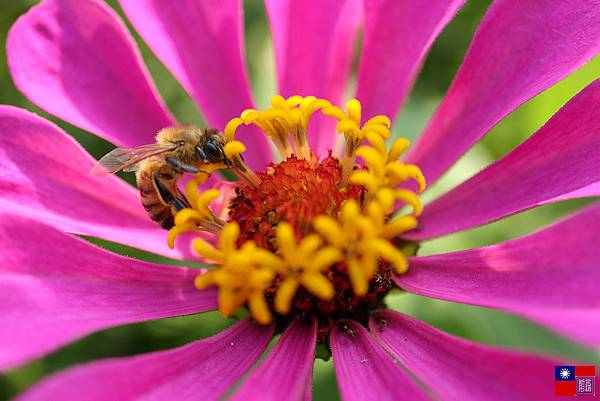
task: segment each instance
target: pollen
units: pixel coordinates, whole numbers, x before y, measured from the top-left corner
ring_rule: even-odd
[[[216,217],[211,208],[213,203],[222,198],[217,190],[198,191],[204,179],[197,177],[188,181],[185,191],[190,207],[176,212],[174,226],[168,233],[168,244],[172,247],[177,236],[184,232],[211,232],[213,236],[194,239],[193,250],[214,267],[196,278],[197,288],[218,287],[219,311],[228,317],[238,309],[247,308],[258,323],[283,326],[297,317],[314,316],[319,323],[319,340],[325,342],[332,327],[341,319],[365,321],[372,310],[380,306],[393,285],[392,274],[405,274],[409,267],[405,249],[417,247],[401,239],[402,234],[417,227],[422,208],[419,195],[426,187],[425,178],[418,166],[401,162],[401,157],[410,144],[405,138],[397,138],[389,145],[391,121],[387,116],[376,116],[362,123],[361,103],[354,98],[341,108],[324,99],[296,96],[285,98],[274,95],[269,108],[262,110],[247,109],[224,127],[224,151],[232,169],[240,178],[227,205],[228,217],[224,221]],[[242,160],[247,147],[236,132],[243,125],[256,125],[279,151],[280,162],[270,164],[265,171],[252,171]],[[336,130],[345,146],[340,155],[329,154],[320,158],[312,152],[308,140],[309,123],[315,112],[336,120]],[[397,247],[400,243],[411,246]]]

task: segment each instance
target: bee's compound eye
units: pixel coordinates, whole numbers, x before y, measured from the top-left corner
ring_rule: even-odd
[[[206,157],[209,161],[214,163],[223,161],[224,155],[221,145],[212,140],[206,142],[203,148],[203,150],[206,155]]]

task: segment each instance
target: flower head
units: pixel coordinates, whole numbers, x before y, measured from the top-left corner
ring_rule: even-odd
[[[220,232],[218,249],[201,239],[194,240],[193,248],[201,257],[215,264],[215,269],[198,276],[195,284],[201,289],[215,286],[219,288],[219,310],[228,317],[241,307],[247,306],[255,320],[263,324],[277,323],[284,327],[290,321],[310,315],[316,316],[320,341],[326,341],[334,324],[343,318],[365,319],[392,287],[392,273],[403,274],[408,270],[407,256],[393,243],[401,234],[416,227],[422,205],[416,192],[398,187],[410,179],[418,181],[420,193],[425,189],[425,179],[417,166],[397,161],[409,143],[403,138],[395,140],[389,153],[384,139],[391,137],[388,117],[378,115],[360,126],[361,104],[356,98],[347,103],[347,113],[327,101],[310,96],[306,98],[296,95],[286,99],[274,95],[269,110],[247,110],[227,124],[225,131],[225,150],[230,160],[238,160],[234,170],[241,180],[229,205],[229,220]],[[169,246],[174,247],[174,237],[186,231],[213,232],[215,217],[206,204],[220,194],[209,188],[199,196],[192,180],[186,185],[191,207],[180,210],[175,216],[175,225],[168,233]],[[306,133],[312,116],[317,109],[338,120],[338,130],[352,149],[340,159],[329,154],[320,161],[310,147]],[[242,154],[249,148],[236,138],[236,130],[243,124],[257,124],[279,151],[282,162],[269,165],[266,171],[255,173],[243,164]],[[392,216],[405,202],[410,205],[410,213]],[[365,161],[364,167],[355,164],[357,155]],[[234,145],[240,152],[228,151]]]

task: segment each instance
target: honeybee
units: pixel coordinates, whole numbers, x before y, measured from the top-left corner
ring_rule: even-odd
[[[169,229],[174,226],[174,212],[190,206],[188,200],[176,185],[184,173],[195,174],[202,172],[201,167],[208,164],[222,164],[227,168],[231,167],[231,163],[226,156],[223,149],[225,142],[218,130],[210,128],[206,129],[189,126],[163,128],[156,136],[156,143],[132,148],[116,148],[101,158],[89,173],[93,175],[111,174],[119,171],[136,172],[136,181],[141,197],[141,203],[151,219],[157,222],[162,228]]]

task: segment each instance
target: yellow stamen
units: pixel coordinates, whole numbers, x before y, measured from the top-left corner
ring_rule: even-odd
[[[273,269],[263,266],[256,261],[260,259],[255,257],[257,253],[268,252],[257,247],[251,242],[246,242],[240,247],[236,246],[240,231],[238,224],[231,222],[226,224],[221,232],[218,249],[200,239],[194,240],[193,246],[194,250],[207,259],[219,264],[218,268],[197,277],[195,283],[198,288],[205,288],[215,285],[219,285],[219,305],[221,313],[227,316],[231,315],[236,309],[247,303],[255,319],[262,324],[268,324],[271,320],[271,315],[264,296],[264,291],[272,285],[276,273]]]
[[[286,223],[279,223],[276,232],[280,255],[276,255],[264,249],[259,248],[249,241],[238,247],[239,227],[236,223],[227,223],[221,232],[218,249],[200,239],[196,239],[193,244],[193,249],[203,257],[219,264],[218,268],[196,278],[196,287],[203,288],[215,285],[219,286],[219,298],[220,310],[224,315],[229,315],[242,305],[247,304],[254,318],[260,323],[267,324],[272,320],[263,292],[272,285],[275,277],[279,276],[284,281],[277,290],[274,304],[279,313],[288,313],[294,296],[299,286],[305,287],[309,292],[322,299],[331,299],[334,294],[333,285],[321,274],[333,264],[342,259],[342,254],[337,248],[327,246],[321,247],[322,239],[316,235],[307,236],[297,243],[291,226]]]
[[[368,120],[366,124],[367,125],[371,123],[376,124],[382,125],[387,128],[391,128],[391,122],[389,118],[387,116],[383,115],[376,115]]]
[[[381,138],[377,135],[371,132],[366,135],[370,141],[370,145],[363,145],[356,151],[356,155],[363,159],[367,170],[358,170],[353,172],[349,180],[351,183],[364,186],[368,192],[367,200],[369,199],[379,190],[385,188],[395,189],[401,184],[411,179],[417,182],[418,186],[418,191],[421,192],[426,188],[426,181],[421,171],[417,166],[410,164],[404,164],[398,160],[409,145],[409,141],[404,138],[400,138],[394,141],[389,152],[387,150]],[[422,207],[417,195],[411,191],[404,189],[397,189],[395,195],[397,199],[411,205],[415,216],[421,215]]]
[[[377,271],[378,259],[384,259],[393,265],[396,273],[400,274],[405,272],[407,268],[406,256],[392,244],[391,240],[404,232],[416,227],[417,222],[415,217],[411,215],[403,216],[388,221],[388,217],[393,210],[393,204],[397,197],[397,193],[389,188],[384,188],[377,192],[373,199],[367,202],[363,212],[356,201],[348,200],[343,204],[337,220],[328,216],[320,216],[315,219],[313,225],[316,232],[328,241],[331,246],[339,250],[344,256],[350,280],[357,295],[365,295],[368,290],[369,282]],[[420,202],[414,209],[420,211]],[[416,201],[412,198],[407,197],[412,202]],[[407,196],[403,191],[400,195]]]
[[[283,281],[279,288],[274,301],[275,309],[279,312],[283,314],[289,313],[294,296],[299,286],[299,281],[292,277],[291,277]]]
[[[233,159],[236,156],[246,151],[246,148],[244,144],[238,141],[233,140],[233,141],[228,142],[224,147],[224,151],[226,155],[229,159]]]
[[[226,142],[230,142],[234,140],[235,133],[240,125],[244,123],[244,120],[241,118],[234,118],[228,122],[225,128],[224,133],[224,137]]]
[[[216,233],[221,229],[224,223],[222,220],[215,216],[213,212],[208,207],[211,202],[220,196],[220,192],[215,189],[210,189],[200,194],[197,189],[199,184],[198,179],[190,179],[186,185],[186,195],[191,207],[180,210],[175,216],[174,225],[169,231],[167,237],[167,244],[173,250],[176,238],[184,232],[200,230]]]
[[[410,145],[410,141],[405,138],[399,138],[394,141],[387,157],[387,161],[389,162],[398,160]]]
[[[276,227],[276,238],[282,263],[278,271],[279,275],[283,278],[286,285],[279,288],[276,296],[275,307],[281,308],[280,313],[288,313],[296,289],[301,285],[314,295],[322,299],[330,299],[334,294],[333,286],[321,273],[342,259],[342,253],[332,247],[321,247],[322,240],[315,234],[304,237],[298,244],[292,228],[288,223],[282,222]]]
[[[246,151],[246,146],[240,142],[232,139],[226,143],[223,149],[227,158],[233,163],[235,173],[242,179],[254,186],[258,186],[261,182],[257,175],[250,169],[246,165],[240,155]],[[229,129],[229,134],[226,133],[226,136],[232,137],[234,132],[232,127],[235,127],[239,126],[239,120],[232,124],[233,119],[227,126],[225,130]]]
[[[348,115],[350,118],[352,120],[359,124],[360,124],[361,120],[361,105],[359,101],[355,99],[353,99],[348,102],[346,106],[348,111]]]
[[[361,115],[362,113],[360,101],[353,99],[346,104],[347,112],[344,112],[341,108],[334,106],[324,108],[322,113],[338,120],[337,131],[344,134],[346,145],[345,155],[342,161],[342,185],[345,186],[353,169],[357,154],[356,151],[364,141],[370,134],[372,142],[376,142],[376,146],[381,147],[381,141],[376,136],[383,138],[388,138],[392,135],[389,130],[391,124],[389,118],[382,116],[376,116],[370,119],[361,127]]]
[[[241,113],[240,118],[234,118],[227,125],[225,131],[226,141],[233,141],[236,131],[241,124],[253,124],[259,127],[275,145],[283,159],[288,158],[294,151],[299,158],[310,159],[310,151],[307,138],[308,125],[312,115],[318,110],[332,106],[328,101],[311,96],[307,97],[293,96],[287,99],[277,95],[272,97],[270,109],[259,111],[252,109],[245,110]]]

